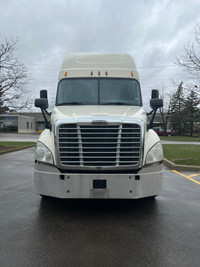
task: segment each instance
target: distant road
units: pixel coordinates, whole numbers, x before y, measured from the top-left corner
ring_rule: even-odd
[[[162,140],[162,144],[178,144],[193,145],[200,145],[200,142],[190,141],[192,142],[186,141],[174,141]]]
[[[25,134],[9,133],[0,133],[0,141],[10,141],[27,142],[37,142],[39,135],[39,134],[35,133],[37,134]]]

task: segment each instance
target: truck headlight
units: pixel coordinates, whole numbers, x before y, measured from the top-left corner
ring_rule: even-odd
[[[53,164],[53,157],[50,151],[45,145],[40,142],[38,142],[36,147],[35,154],[35,159],[39,161],[51,164]]]
[[[149,164],[162,161],[163,157],[163,151],[161,142],[159,142],[155,144],[148,152],[146,158],[146,164]]]

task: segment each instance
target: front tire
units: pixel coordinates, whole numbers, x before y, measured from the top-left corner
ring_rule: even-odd
[[[50,196],[45,195],[41,195],[40,193],[41,198],[45,200],[49,200],[55,198]]]

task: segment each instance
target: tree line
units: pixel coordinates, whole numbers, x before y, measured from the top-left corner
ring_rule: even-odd
[[[200,99],[196,91],[191,89],[187,97],[184,95],[183,90],[183,82],[181,82],[177,90],[173,95],[171,99],[169,116],[169,120],[172,131],[173,129],[178,135],[182,135],[184,133],[189,132],[191,137],[192,135],[193,137],[194,130],[198,131],[200,126],[200,109],[199,107],[200,103]]]
[[[194,79],[195,84],[193,84],[184,88],[183,83],[184,82],[180,82],[175,93],[169,96],[168,106],[160,110],[161,120],[165,133],[169,126],[176,134],[181,135],[185,133],[189,133],[192,137],[195,130],[199,135],[200,129],[200,73],[200,25],[197,25],[195,29],[194,38],[194,42],[188,42],[184,47],[184,51],[181,57],[176,59],[176,63],[190,74],[190,77]],[[184,89],[187,89],[187,94],[186,94]]]

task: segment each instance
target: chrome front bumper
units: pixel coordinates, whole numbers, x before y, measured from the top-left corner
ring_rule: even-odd
[[[142,168],[137,174],[119,174],[93,173],[95,174],[87,173],[62,173],[55,167],[48,165],[35,163],[34,179],[35,189],[38,194],[60,198],[74,199],[82,198],[87,199],[91,198],[114,199],[134,199],[147,197],[157,195],[162,192],[163,182],[163,177],[162,164],[155,164],[151,166]]]

